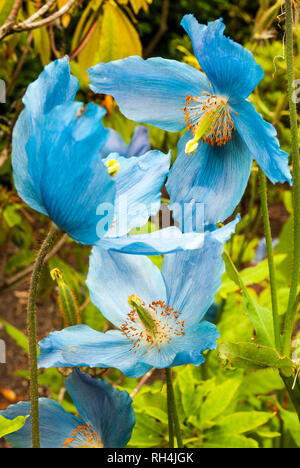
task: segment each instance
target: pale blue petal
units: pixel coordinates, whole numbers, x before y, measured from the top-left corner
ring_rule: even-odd
[[[204,237],[202,233],[192,232],[182,233],[181,230],[174,226],[167,228],[147,234],[135,235],[130,235],[114,238],[110,238],[106,237],[97,242],[97,246],[107,250],[110,250],[123,253],[139,255],[160,255],[180,251],[199,249],[202,246]]]
[[[206,25],[199,24],[193,15],[190,14],[183,17],[181,24],[190,37],[192,41],[194,52],[197,59],[212,85],[216,93],[229,97],[248,97],[264,76],[261,66],[257,64],[251,52],[229,38],[224,36],[225,26],[221,18]]]
[[[280,149],[279,143],[276,130],[273,125],[263,120],[262,116],[258,113],[250,102],[244,101],[238,101],[233,106],[234,110],[240,115],[235,115],[235,123],[237,130],[244,141],[253,157],[268,177],[273,183],[280,182],[282,183],[287,182],[291,183],[292,177],[290,172],[288,160],[289,155]]]
[[[195,220],[198,213],[204,213],[200,219],[204,218],[204,224],[214,224],[224,221],[231,215],[243,196],[251,172],[252,158],[247,147],[237,133],[236,131],[231,140],[221,147],[217,146],[211,146],[206,143],[201,142],[193,155],[185,153],[186,142],[192,137],[188,131],[179,141],[177,158],[171,169],[166,186],[168,192],[170,196],[170,208],[173,212],[173,216],[183,230],[187,230],[184,221],[184,210],[188,210],[189,203]]]
[[[98,247],[94,247],[91,254],[87,285],[89,289],[91,300],[108,320],[118,327],[126,320],[127,316],[131,309],[128,303],[128,297],[134,294],[141,298],[145,303],[150,304],[154,301],[162,300],[166,301],[166,290],[164,281],[159,270],[150,259],[144,256],[127,255],[111,251],[107,251]]]
[[[40,349],[39,362],[39,368],[60,367],[114,367],[119,369],[129,377],[139,377],[151,369],[151,366],[137,361],[136,355],[130,351],[132,344],[120,331],[114,330],[103,333],[98,332],[85,325],[81,325],[67,328],[61,331],[50,333],[50,335],[39,342]]]
[[[121,448],[125,446],[130,439],[135,422],[135,416],[132,407],[132,400],[126,391],[120,391],[111,387],[107,381],[102,381],[98,379],[94,379],[87,374],[82,374],[76,368],[66,380],[66,388],[72,399],[82,419],[87,423],[94,427],[101,440],[105,448]]]
[[[102,93],[112,95],[116,100],[122,113],[128,118],[138,122],[147,123],[169,131],[179,131],[185,127],[184,114],[182,109],[185,105],[186,94],[198,96],[202,91],[210,91],[210,85],[205,75],[189,65],[175,61],[159,58],[152,58],[144,60],[137,56],[132,56],[128,58],[107,63],[101,63],[89,69],[90,77],[92,82],[90,86],[95,93]]]
[[[114,159],[118,161],[120,165],[120,169],[117,175],[113,179],[116,185],[115,214],[114,223],[106,235],[110,237],[120,237],[125,235],[133,229],[141,227],[146,224],[150,216],[155,216],[161,206],[161,190],[169,170],[171,154],[167,155],[159,151],[150,151],[144,155],[139,157],[124,158],[116,154],[112,154],[103,162],[106,163],[109,159]]]
[[[221,279],[225,269],[224,262],[222,257],[223,249],[223,243],[215,239],[213,233],[206,233],[204,243],[201,249],[193,251],[181,252],[176,253],[165,256],[162,265],[162,274],[164,278],[167,289],[167,302],[176,310],[181,314],[180,319],[185,321],[186,326],[198,323],[205,314],[213,302],[216,294],[221,286]]]
[[[219,333],[215,325],[205,321],[204,321],[199,324],[196,324],[186,331],[185,335],[178,337],[174,342],[174,346],[177,352],[176,356],[170,367],[172,367],[191,363],[197,366],[203,363],[205,360],[202,353],[206,350],[217,349],[217,343],[216,341],[219,337]]]
[[[40,414],[39,418],[40,424],[40,436],[41,448],[63,448],[64,441],[71,435],[73,430],[77,428],[82,422],[81,420],[65,411],[59,403],[47,398],[39,398],[39,410]],[[25,424],[20,430],[5,437],[13,448],[32,448],[31,423],[29,417]],[[18,404],[9,406],[6,411],[0,411],[0,414],[8,419],[13,419],[19,416],[26,416],[31,414],[31,409],[30,402],[19,402]]]
[[[43,203],[49,216],[61,229],[65,231],[75,240],[85,244],[94,244],[106,231],[104,223],[100,223],[102,217],[98,210],[99,206],[109,205],[111,209],[111,222],[113,218],[113,206],[115,194],[115,184],[112,178],[108,175],[107,168],[99,158],[99,152],[107,137],[107,133],[101,123],[101,119],[105,111],[94,104],[89,104],[84,113],[80,113],[81,103],[71,103],[56,108],[43,120],[37,124],[37,128],[28,141],[26,148],[29,158],[29,172],[39,198]]]

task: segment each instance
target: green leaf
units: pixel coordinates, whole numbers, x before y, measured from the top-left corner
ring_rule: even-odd
[[[258,443],[253,439],[242,436],[227,435],[223,434],[225,435],[213,436],[204,443],[203,448],[258,448]]]
[[[255,369],[270,368],[290,368],[293,364],[289,358],[280,356],[280,355],[276,349],[264,346],[254,343],[241,342],[239,343],[222,343],[219,347],[219,354],[222,359],[228,361],[234,367]]]
[[[100,54],[99,61],[106,62],[123,58],[133,55],[142,55],[142,46],[138,35],[132,24],[127,17],[116,4],[117,3],[111,1],[104,4],[104,12],[102,22],[102,26],[100,42],[97,46]]]
[[[285,427],[285,429],[289,431],[296,444],[300,447],[300,427],[299,420],[297,414],[283,409],[281,407],[280,414],[283,420]]]
[[[1,4],[0,5],[0,25],[1,27],[6,20],[7,20],[9,15],[11,11],[15,0],[2,0]]]
[[[21,416],[19,416],[16,418],[12,420],[7,419],[0,415],[0,438],[17,431],[23,427],[29,415],[25,417]]]
[[[19,346],[28,354],[29,350],[28,349],[28,341],[26,335],[19,330],[15,327],[4,320],[4,319],[0,318],[0,322],[4,327],[6,331],[16,343]]]
[[[235,396],[239,387],[242,382],[238,379],[230,379],[214,388],[208,395],[202,406],[200,416],[201,422],[205,423],[213,420],[222,413],[223,413],[230,404]]]
[[[253,411],[247,412],[237,412],[224,417],[218,424],[216,430],[220,429],[228,434],[230,433],[239,435],[240,434],[254,430],[260,426],[264,425],[273,415],[269,413],[265,412]]]
[[[254,298],[250,294],[245,285],[240,275],[228,254],[225,250],[223,256],[226,266],[226,270],[230,278],[241,288],[243,300],[249,317],[256,331],[258,340],[264,345],[273,346],[274,344],[274,334],[272,312],[265,308],[260,307]]]

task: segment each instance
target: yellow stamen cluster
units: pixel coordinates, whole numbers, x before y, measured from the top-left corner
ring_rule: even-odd
[[[183,109],[185,116],[185,122],[188,128],[191,132],[194,138],[189,141],[186,147],[186,152],[191,153],[195,152],[198,146],[199,141],[201,140],[212,146],[216,145],[219,146],[225,145],[232,137],[235,128],[234,121],[231,116],[229,107],[227,103],[227,99],[203,92],[201,95],[196,97],[188,95],[186,97],[186,104]]]
[[[118,173],[120,169],[120,165],[118,161],[114,159],[108,160],[105,164],[108,169],[108,172],[111,177],[115,177]]]
[[[71,434],[69,438],[66,439],[63,445],[63,448],[103,448],[103,443],[102,445],[101,440],[94,427],[89,424],[83,424],[74,429]]]
[[[121,328],[122,334],[126,336],[128,340],[132,340],[132,346],[130,350],[136,354],[139,349],[145,354],[156,347],[160,353],[162,345],[171,343],[172,339],[176,337],[184,334],[184,321],[179,319],[180,313],[175,310],[170,305],[166,305],[164,301],[153,301],[151,304],[147,305],[134,295],[128,298],[129,303],[132,307],[136,301],[135,307],[127,314],[127,320],[122,324]],[[141,314],[141,308],[143,312]]]

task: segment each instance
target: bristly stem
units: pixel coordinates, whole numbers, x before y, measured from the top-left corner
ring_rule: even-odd
[[[27,313],[27,324],[28,330],[29,350],[30,372],[30,389],[31,411],[32,444],[32,448],[40,448],[39,420],[38,383],[37,352],[36,314],[36,302],[38,291],[40,277],[45,258],[56,241],[63,233],[55,226],[53,224],[38,254],[34,267],[31,279],[29,293]]]
[[[293,248],[294,252],[291,282],[289,298],[287,310],[285,318],[283,333],[283,351],[284,355],[289,355],[291,348],[291,341],[294,325],[296,312],[294,306],[297,294],[300,265],[300,174],[300,167],[298,129],[296,101],[293,96],[294,90],[294,81],[295,77],[294,68],[293,41],[293,9],[291,0],[285,0],[286,18],[286,53],[289,103],[291,136],[291,151],[293,170]]]
[[[174,429],[176,437],[178,448],[182,448],[183,444],[180,427],[175,398],[172,380],[172,372],[170,368],[166,368],[167,391],[168,409],[169,432],[170,444],[170,448],[174,448]]]
[[[280,350],[281,348],[280,325],[278,307],[277,291],[275,269],[273,254],[272,239],[270,223],[268,209],[267,186],[266,176],[263,171],[259,167],[260,194],[261,202],[261,210],[264,228],[266,242],[269,272],[270,281],[271,297],[272,304],[273,322],[275,342],[277,349]]]

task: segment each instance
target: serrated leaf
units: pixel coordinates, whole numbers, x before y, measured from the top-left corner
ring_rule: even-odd
[[[271,368],[291,368],[293,364],[289,358],[281,356],[276,349],[254,343],[241,342],[239,343],[222,343],[219,347],[219,354],[222,360],[227,360],[233,367],[254,369]]]

